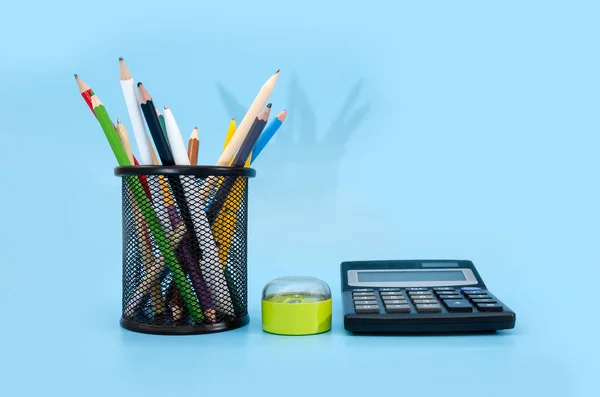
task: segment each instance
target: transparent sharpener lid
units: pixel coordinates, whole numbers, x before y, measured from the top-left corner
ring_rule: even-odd
[[[267,284],[263,289],[262,300],[275,303],[288,303],[292,304],[307,303],[315,303],[325,301],[331,299],[331,292],[329,286],[323,281],[313,277],[297,276],[288,276],[274,279]]]

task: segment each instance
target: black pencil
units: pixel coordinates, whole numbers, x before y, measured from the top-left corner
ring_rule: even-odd
[[[250,155],[260,135],[266,126],[271,110],[271,104],[270,102],[255,119],[246,137],[242,143],[231,165],[235,167],[243,167]],[[207,211],[207,216],[209,224],[213,224],[226,199],[234,185],[236,178],[232,177],[226,177],[218,190]]]
[[[139,97],[141,107],[149,129],[152,136],[163,165],[167,166],[171,166],[175,165],[174,157],[168,144],[156,113],[152,99],[142,83],[138,83]],[[197,236],[187,201],[184,195],[184,189],[179,176],[172,176],[167,176],[168,180],[172,187],[174,198],[177,203],[187,230],[196,250],[191,250],[198,264],[202,257],[202,251]],[[165,207],[165,214],[160,214],[166,216],[167,211]]]

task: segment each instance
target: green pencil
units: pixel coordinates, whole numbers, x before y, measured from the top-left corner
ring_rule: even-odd
[[[164,116],[161,114],[158,108],[155,108],[162,130],[166,140],[170,147],[170,144],[167,132]]]
[[[186,282],[187,278],[178,262],[167,236],[163,230],[155,214],[140,182],[138,178],[125,178],[138,204],[141,209],[169,269],[173,275],[173,278],[181,292],[186,305],[195,321],[205,319],[201,308],[190,285]],[[115,130],[106,109],[98,97],[91,90],[90,95],[92,100],[93,110],[104,132],[119,165],[126,166],[131,164]]]

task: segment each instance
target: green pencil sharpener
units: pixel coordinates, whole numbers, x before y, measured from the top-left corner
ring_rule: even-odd
[[[263,330],[270,333],[282,335],[308,335],[326,332],[331,329],[332,303],[330,287],[323,281],[313,277],[291,276],[277,278],[271,281],[264,287],[262,295],[262,322]]]

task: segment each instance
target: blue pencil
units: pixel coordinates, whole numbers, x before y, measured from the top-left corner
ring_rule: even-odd
[[[258,156],[283,123],[287,115],[287,110],[283,110],[277,114],[276,118],[273,119],[266,127],[264,131],[260,136],[257,141],[252,152],[251,163],[255,161]]]

